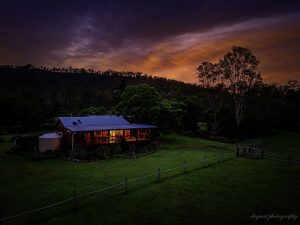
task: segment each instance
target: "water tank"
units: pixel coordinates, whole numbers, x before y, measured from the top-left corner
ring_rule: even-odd
[[[62,136],[58,133],[47,133],[40,136],[39,137],[39,150],[40,152],[51,151],[55,151],[59,150]]]

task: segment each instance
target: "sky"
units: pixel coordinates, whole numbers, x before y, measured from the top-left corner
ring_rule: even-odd
[[[250,48],[255,56],[261,61],[258,69],[262,74],[265,82],[271,83],[275,82],[282,83],[292,79],[300,79],[300,1],[278,0],[225,0],[159,0],[127,0],[50,0],[0,0],[0,64],[10,64],[17,65],[32,64],[37,66],[90,68],[96,70],[107,70],[136,71],[192,83],[197,82],[196,75],[196,69],[201,62],[206,61],[216,62],[228,52],[232,46],[239,46]]]

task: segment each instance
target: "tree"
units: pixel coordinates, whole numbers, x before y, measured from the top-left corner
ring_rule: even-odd
[[[219,87],[223,88],[233,97],[234,107],[234,113],[237,130],[239,132],[240,125],[242,120],[244,116],[245,100],[245,96],[248,91],[252,88],[262,83],[262,79],[260,73],[256,71],[259,61],[252,53],[250,49],[241,47],[236,47],[232,47],[230,52],[226,53],[224,57],[219,62],[214,64],[207,62],[203,62],[197,69],[197,76],[199,80],[200,85],[206,88],[212,88]],[[217,103],[218,101],[213,102],[210,100],[210,105],[215,111],[215,115],[220,109]]]
[[[130,117],[131,120],[135,122],[153,122],[161,103],[161,97],[154,87],[152,87],[146,84],[139,84],[137,85],[131,85],[127,86],[121,95],[121,100],[117,106],[116,109],[119,114]]]
[[[219,128],[220,122],[218,117],[221,110],[224,104],[224,94],[222,89],[218,88],[208,89],[204,96],[206,100],[206,104],[207,108],[203,111],[205,116],[208,120],[209,127],[211,132],[210,133],[210,134],[213,139],[218,132],[219,132]]]
[[[256,71],[259,61],[252,53],[250,49],[241,47],[232,47],[231,51],[226,54],[222,60],[220,60],[220,71],[222,83],[224,84],[229,93],[233,96],[234,102],[234,113],[236,122],[237,130],[239,132],[240,125],[244,115],[245,95],[250,89],[259,84],[262,83],[262,79],[260,73]]]
[[[84,109],[79,112],[80,115],[99,115],[106,114],[106,110],[103,106],[97,107],[91,106],[89,107]]]
[[[146,84],[141,84],[137,85],[130,85],[125,88],[121,95],[121,100],[116,108],[117,112],[118,113],[128,117],[131,121],[136,122],[140,122],[151,123],[155,125],[158,125],[161,130],[165,131],[173,129],[177,130],[181,129],[182,118],[185,105],[181,102],[177,101],[174,99],[165,99],[157,92],[155,88],[150,86]]]
[[[171,129],[176,130],[182,131],[184,129],[182,125],[183,123],[183,116],[185,109],[186,105],[184,103],[177,101],[174,99],[162,99],[160,103],[159,108],[157,108],[156,118],[158,123],[157,123],[160,127],[161,129],[166,131]]]
[[[218,114],[223,105],[223,96],[221,92],[222,91],[220,87],[222,83],[222,79],[220,67],[220,64],[216,63],[204,62],[197,68],[197,75],[199,82],[200,86],[204,87],[206,90],[204,96],[206,104],[206,108],[204,111],[204,115],[209,125],[210,131],[211,136],[213,137],[217,134],[219,125]]]
[[[219,65],[218,63],[212,64],[214,63],[206,62],[207,61],[203,62],[200,65],[197,69],[197,77],[201,86],[205,88],[210,88],[215,87],[221,83],[221,78],[220,74]]]

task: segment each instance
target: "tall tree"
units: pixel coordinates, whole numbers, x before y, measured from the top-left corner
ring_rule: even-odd
[[[222,89],[218,88],[214,88],[212,89],[208,89],[206,93],[205,92],[204,97],[206,100],[206,109],[204,110],[204,114],[208,121],[207,121],[209,125],[211,138],[212,137],[213,138],[218,134],[219,130],[220,123],[219,118],[219,114],[224,104],[224,94]]]
[[[218,114],[223,104],[223,95],[221,94],[222,90],[222,79],[220,67],[220,63],[211,63],[206,61],[201,63],[197,70],[197,77],[199,81],[200,86],[206,89],[204,96],[206,105],[206,110],[204,110],[204,114],[207,121],[209,125],[211,137],[213,137],[217,134],[219,125]]]
[[[220,60],[220,70],[222,78],[223,83],[227,89],[230,94],[232,94],[234,101],[234,112],[237,129],[238,131],[242,120],[244,115],[245,97],[246,93],[253,87],[263,82],[260,74],[257,70],[257,68],[259,61],[252,53],[250,49],[241,47],[237,47],[233,46],[231,51],[225,54],[224,58]]]
[[[250,49],[241,47],[234,46],[219,62],[214,64],[209,62],[203,62],[197,69],[197,76],[199,80],[200,85],[206,88],[213,88],[218,87],[225,88],[229,94],[233,96],[234,107],[234,113],[237,130],[239,132],[240,125],[242,120],[244,116],[245,102],[245,97],[246,93],[254,87],[262,83],[262,79],[260,73],[256,71],[259,61],[252,53]],[[215,110],[214,114],[216,115],[217,111],[221,108],[217,105],[217,101],[212,101],[214,98],[214,96],[209,95],[210,108]],[[213,122],[216,123],[216,118]],[[214,126],[217,124],[213,124],[213,128]]]

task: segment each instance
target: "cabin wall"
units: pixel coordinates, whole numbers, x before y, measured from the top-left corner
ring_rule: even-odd
[[[78,143],[89,144],[105,144],[116,143],[124,139],[125,139],[126,142],[133,142],[149,140],[151,139],[151,130],[149,129],[136,129],[128,130],[106,130],[92,131],[77,133],[75,140],[80,142]]]
[[[151,129],[128,129],[124,130],[103,130],[95,131],[77,132],[74,135],[74,145],[97,145],[117,143],[122,140],[124,140],[127,142],[137,142],[151,140],[152,136]],[[56,127],[57,131],[62,133],[62,144],[71,146],[72,141],[72,135],[70,131],[64,127],[62,123],[59,121]]]
[[[56,126],[56,128],[57,132],[61,132],[62,134],[62,142],[61,140],[62,145],[64,145],[71,144],[71,140],[72,142],[71,137],[72,139],[70,131],[67,130],[69,129],[66,129],[60,121],[59,121]]]

